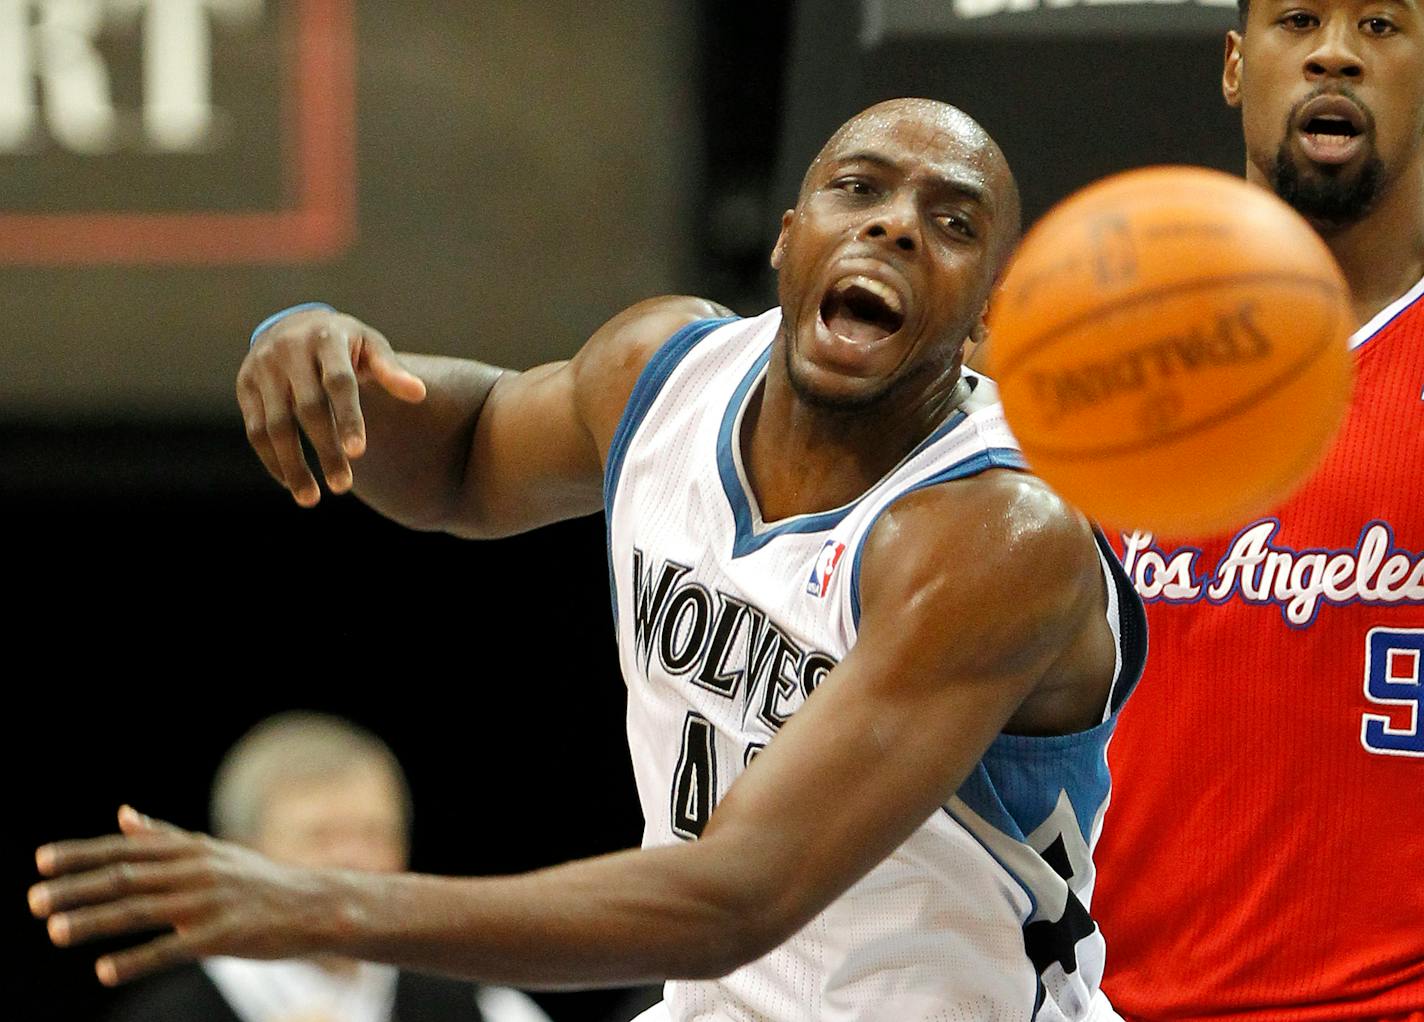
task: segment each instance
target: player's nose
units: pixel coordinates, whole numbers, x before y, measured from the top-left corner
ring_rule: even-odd
[[[898,192],[893,194],[875,208],[864,223],[859,233],[861,239],[892,245],[905,252],[917,251],[920,244],[918,211],[911,196]]]
[[[1335,17],[1322,25],[1317,37],[1317,44],[1307,55],[1305,61],[1305,71],[1307,78],[1314,81],[1328,78],[1358,79],[1363,75],[1364,65],[1358,46],[1359,39],[1352,19],[1348,17]]]

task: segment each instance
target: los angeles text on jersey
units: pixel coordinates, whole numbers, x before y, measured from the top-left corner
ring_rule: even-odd
[[[646,678],[653,656],[662,670],[731,700],[740,696],[772,733],[779,729],[838,661],[826,653],[802,648],[760,609],[731,594],[712,589],[687,577],[692,568],[667,559],[646,568],[643,550],[633,548],[632,583],[635,640],[639,668]]]
[[[1168,551],[1158,546],[1152,533],[1134,532],[1123,535],[1123,565],[1140,595],[1147,601],[1194,602],[1204,598],[1213,603],[1224,603],[1234,598],[1250,604],[1275,604],[1291,627],[1307,627],[1325,604],[1377,603],[1381,604],[1424,603],[1424,551],[1412,551],[1396,546],[1394,530],[1388,522],[1376,520],[1364,526],[1353,548],[1296,550],[1275,541],[1281,521],[1271,518],[1254,522],[1238,532],[1216,564],[1208,569],[1202,565],[1203,551],[1187,546]]]

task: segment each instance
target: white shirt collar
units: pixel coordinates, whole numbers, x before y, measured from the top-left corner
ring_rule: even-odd
[[[353,973],[337,973],[303,960],[257,961],[220,957],[203,960],[201,966],[243,1022],[367,1022],[388,1022],[394,1003],[397,969],[392,966],[360,962]]]
[[[1349,342],[1350,349],[1354,350],[1376,335],[1405,309],[1415,301],[1424,296],[1424,279],[1421,280],[1381,311],[1352,335]]]

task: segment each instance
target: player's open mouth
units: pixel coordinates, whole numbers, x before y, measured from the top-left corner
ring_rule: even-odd
[[[1328,164],[1342,164],[1350,161],[1364,148],[1367,123],[1366,115],[1354,102],[1341,96],[1324,96],[1310,102],[1302,110],[1297,120],[1301,143],[1307,157],[1316,162]]]
[[[863,275],[853,275],[838,280],[827,290],[820,307],[821,319],[830,332],[852,342],[875,342],[893,334],[903,325],[905,317],[903,300],[895,290],[883,282]]]

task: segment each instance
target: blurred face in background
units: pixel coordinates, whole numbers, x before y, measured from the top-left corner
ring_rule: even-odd
[[[345,772],[325,777],[287,780],[273,785],[266,795],[253,848],[276,860],[300,866],[386,872],[405,869],[408,849],[400,789],[385,767],[374,762],[355,765]]]

